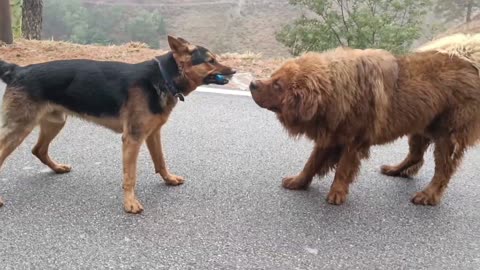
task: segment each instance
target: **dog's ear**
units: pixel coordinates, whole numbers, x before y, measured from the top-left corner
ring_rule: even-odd
[[[317,96],[313,93],[305,93],[305,91],[301,91],[298,95],[300,98],[298,109],[299,118],[303,121],[309,121],[313,119],[317,113],[319,109],[319,105],[321,97]]]
[[[288,94],[287,101],[289,109],[287,113],[291,115],[289,118],[295,122],[299,121],[304,123],[313,119],[317,113],[319,109],[319,105],[321,98],[317,93],[313,92],[308,89],[298,86],[294,86]]]
[[[170,47],[172,51],[179,53],[184,53],[188,52],[189,46],[190,44],[186,41],[180,38],[176,38],[172,36],[169,35],[168,38],[168,42]]]
[[[185,44],[190,45],[190,44],[191,43],[186,40],[180,37],[176,38],[181,42]]]
[[[310,121],[320,113],[324,104],[326,96],[332,89],[330,81],[322,76],[314,72],[303,71],[297,70],[291,77],[291,83],[285,97],[285,103],[287,108],[286,112],[289,119],[294,122],[306,122]]]
[[[197,48],[195,47],[197,46],[193,45],[184,39],[179,37],[177,38],[170,36],[168,36],[168,39],[169,45],[172,50],[172,51],[176,52],[180,54],[184,54],[191,53]]]

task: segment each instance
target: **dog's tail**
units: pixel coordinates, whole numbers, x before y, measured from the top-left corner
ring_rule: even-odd
[[[443,37],[432,41],[419,47],[414,50],[415,52],[436,51],[440,53],[444,53],[452,56],[456,56],[469,62],[478,70],[480,75],[480,33],[476,34],[466,34],[460,33]]]
[[[5,62],[5,61],[0,60],[0,79],[6,83],[6,84],[10,84],[13,80],[15,76],[14,76],[16,71],[18,67],[17,65]]]

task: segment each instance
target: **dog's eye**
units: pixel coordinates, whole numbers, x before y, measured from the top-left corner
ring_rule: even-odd
[[[273,86],[274,90],[281,90],[281,87],[279,83],[278,82],[274,82]]]
[[[210,65],[211,64],[215,64],[216,62],[216,60],[212,58],[212,59],[209,60]]]

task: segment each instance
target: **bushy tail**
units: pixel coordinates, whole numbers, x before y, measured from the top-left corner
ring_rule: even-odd
[[[460,33],[443,37],[432,41],[414,50],[415,52],[436,51],[440,53],[444,53],[453,56],[453,55],[463,59],[471,63],[478,70],[480,75],[480,34],[466,34]]]
[[[0,79],[6,83],[7,84],[11,83],[13,81],[16,70],[18,66],[14,64],[8,63],[4,61],[0,60]]]

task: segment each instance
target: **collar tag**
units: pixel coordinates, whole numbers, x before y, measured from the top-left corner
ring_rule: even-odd
[[[183,94],[179,93],[175,94],[175,97],[179,99],[180,101],[184,102],[185,100],[185,98]]]

